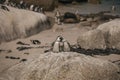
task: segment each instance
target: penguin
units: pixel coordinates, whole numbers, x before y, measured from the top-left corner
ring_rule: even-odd
[[[114,4],[111,9],[113,12],[117,9],[116,8]]]
[[[59,10],[56,10],[55,16],[58,17],[60,17],[60,13]]]
[[[42,7],[41,6],[40,11],[41,13],[45,14],[44,8]]]
[[[77,9],[75,12],[75,15],[78,15],[79,13],[79,11]]]
[[[21,0],[19,4],[21,9],[25,9],[25,2],[22,0],[22,2]]]
[[[9,6],[14,7],[14,3],[10,1],[9,4]]]
[[[58,53],[59,51],[59,41],[55,41],[53,45],[52,50],[53,52]]]
[[[11,7],[16,7],[16,3],[11,2]]]
[[[22,1],[24,0],[20,1],[20,5],[21,5],[25,2]]]
[[[15,8],[21,9],[21,5],[18,3],[16,3],[15,6]]]
[[[55,13],[55,22],[58,24],[62,24],[60,22],[61,20],[60,19],[61,15],[58,9]]]
[[[61,25],[61,20],[59,16],[57,19],[57,24],[60,25]]]
[[[30,10],[33,11],[34,9],[34,5],[30,5]]]
[[[41,7],[39,5],[38,7],[38,11],[40,14],[41,11]]]
[[[1,4],[1,9],[8,11],[11,11],[6,7],[8,6],[2,5]]]
[[[58,36],[56,40],[53,42],[52,47],[52,51],[56,53],[63,51],[62,50],[62,39],[64,39],[60,36]]]
[[[63,39],[63,44],[64,46],[63,51],[65,52],[69,52],[71,50],[69,42],[67,40]]]
[[[37,12],[38,12],[38,6],[35,6],[34,11]]]
[[[23,8],[28,10],[28,4],[24,2],[23,6],[25,7]]]
[[[59,48],[59,52],[63,52],[64,51],[64,47],[63,40],[65,38],[61,37],[60,36]]]
[[[38,40],[29,40],[33,43],[32,44],[38,45],[42,43]]]
[[[28,60],[26,59],[22,59],[18,62],[22,63],[20,62],[24,62]]]
[[[55,16],[55,23],[59,22],[58,21],[58,18]]]

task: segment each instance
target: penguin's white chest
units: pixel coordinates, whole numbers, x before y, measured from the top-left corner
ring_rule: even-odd
[[[70,47],[69,43],[65,41],[64,44],[64,52],[69,52],[70,51]]]
[[[53,46],[53,52],[58,53],[59,51],[59,42],[55,42]]]

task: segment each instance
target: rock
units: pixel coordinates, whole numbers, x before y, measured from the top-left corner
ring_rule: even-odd
[[[97,30],[101,30],[104,35],[105,35],[106,43],[106,44],[108,48],[115,48],[120,49],[120,40],[119,36],[120,34],[120,19],[116,19],[114,20],[113,20],[109,22],[102,24],[99,26],[98,26]]]
[[[0,77],[3,80],[37,80],[120,80],[119,71],[119,70],[118,66],[110,62],[103,60],[92,57],[77,53],[70,52],[56,53],[48,52],[50,53],[41,54],[39,58],[27,62],[23,65],[24,64],[18,64],[14,66],[7,71],[5,75]]]
[[[93,18],[93,21],[100,21],[101,19],[101,17],[99,16],[97,16]]]
[[[91,18],[87,18],[87,21],[92,22],[94,20]]]
[[[94,25],[91,26],[95,29],[90,31],[89,31],[85,33],[81,34],[77,41],[79,45],[83,48],[88,49],[95,49],[93,48],[103,49],[107,48],[120,49],[120,37],[119,39],[120,31],[120,25],[119,27],[120,23],[120,19],[115,19],[117,20],[113,20],[111,21],[100,25],[96,28],[97,27],[93,27]],[[85,23],[81,23],[81,25],[86,26],[86,25]],[[96,24],[97,26],[97,23]]]
[[[82,46],[81,47],[81,48],[90,49],[95,49],[96,48],[101,49],[105,49],[106,47],[106,45],[103,33],[99,30],[91,30],[83,34],[81,34],[77,40],[78,45]]]
[[[86,17],[80,16],[80,21],[86,21],[88,19]]]
[[[70,19],[64,19],[64,23],[78,23],[78,21],[72,18],[68,18]]]
[[[42,14],[43,13],[38,13],[31,11],[20,9],[15,8],[7,6],[7,8],[11,11],[6,11],[2,9],[0,9],[1,14],[0,19],[0,43],[2,42],[15,40],[15,39],[28,37],[32,35],[36,34],[46,29],[52,28],[50,26],[50,25],[49,21],[46,15]]]
[[[81,24],[79,25],[84,26],[89,26],[90,27],[91,26],[91,22],[87,21],[84,21],[79,23]]]

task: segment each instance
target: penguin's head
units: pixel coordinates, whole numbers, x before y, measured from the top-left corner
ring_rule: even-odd
[[[62,36],[58,36],[56,40],[56,41],[61,42],[62,42],[63,38]]]
[[[23,3],[23,1],[20,1],[21,6]]]

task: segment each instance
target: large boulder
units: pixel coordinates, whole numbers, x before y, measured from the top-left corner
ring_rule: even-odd
[[[91,30],[89,31],[84,33],[79,36],[77,40],[78,45],[82,48],[87,49],[95,49],[96,48],[101,49],[105,49],[106,47],[105,39],[104,38],[104,33],[103,35],[102,31],[98,30]]]
[[[31,11],[19,9],[14,8],[10,7],[7,6],[7,8],[11,11],[3,10],[5,9],[0,9],[0,14],[1,12],[0,17],[0,42],[6,41],[10,41],[18,38],[24,38],[40,32],[41,31],[46,30],[44,29],[49,29],[50,27],[49,22],[47,16],[41,13],[38,13]]]
[[[99,26],[98,26],[97,30],[101,30],[104,35],[105,35],[106,43],[107,47],[111,48],[115,48],[120,49],[120,36],[119,38],[120,32],[120,19],[115,19],[115,20],[102,24]]]
[[[47,53],[41,54],[40,57],[34,60],[31,60],[27,62],[23,65],[24,64],[19,64],[16,66],[14,66],[7,71],[4,75],[0,77],[1,80],[120,80],[119,71],[119,70],[118,66],[110,62],[103,60],[91,57],[92,56],[87,56],[82,54],[70,52],[55,53],[49,52]]]
[[[85,33],[81,34],[79,38],[77,40],[78,46],[79,44],[82,48],[89,49],[93,49],[98,48],[98,49],[113,48],[120,49],[120,37],[119,39],[120,31],[120,19],[117,19],[113,20],[109,22],[102,24],[95,29],[93,30],[91,30]]]

